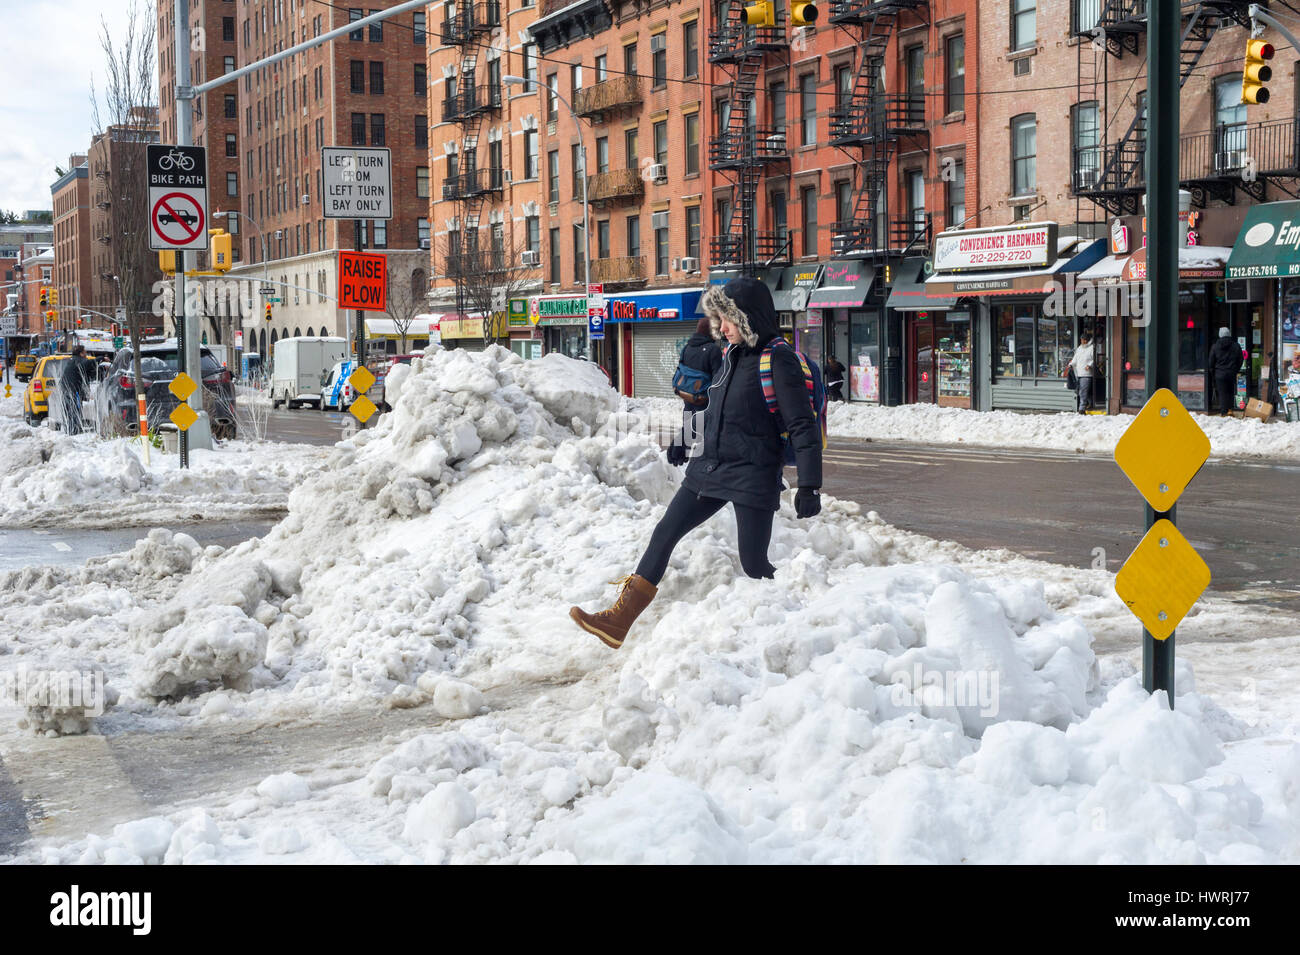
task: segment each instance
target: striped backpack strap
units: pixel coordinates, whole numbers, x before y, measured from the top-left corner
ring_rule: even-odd
[[[760,356],[759,365],[759,377],[766,404],[770,413],[777,413],[779,409],[772,376],[772,352],[776,346],[792,347],[782,338],[776,338],[765,347]],[[813,375],[802,352],[792,349],[801,366],[809,396],[810,403],[815,403],[814,393],[815,389]]]

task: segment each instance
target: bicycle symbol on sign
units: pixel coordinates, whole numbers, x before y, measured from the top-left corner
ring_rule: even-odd
[[[158,160],[159,169],[166,171],[177,169],[188,172],[193,169],[194,163],[193,157],[176,149],[171,149]]]

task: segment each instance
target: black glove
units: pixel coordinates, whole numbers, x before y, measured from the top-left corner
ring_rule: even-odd
[[[668,464],[675,466],[682,466],[686,464],[687,460],[686,449],[684,445],[679,445],[675,444],[669,446],[666,453]]]
[[[821,508],[819,489],[808,487],[800,487],[795,498],[795,509],[798,518],[803,519],[815,516],[820,512]]]

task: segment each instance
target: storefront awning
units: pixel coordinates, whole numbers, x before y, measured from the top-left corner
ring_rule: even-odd
[[[1100,285],[1111,285],[1147,281],[1147,249],[1141,248],[1131,254],[1118,256],[1107,256],[1079,274],[1078,280],[1091,282]],[[1220,279],[1224,277],[1225,265],[1235,250],[1218,246],[1188,246],[1179,249],[1179,281],[1192,282]]]
[[[773,292],[774,305],[777,312],[803,312],[808,306],[808,301],[813,291],[821,280],[824,266],[821,262],[807,265],[788,267],[780,271],[779,285]]]
[[[1286,201],[1256,205],[1249,209],[1226,264],[1226,277],[1230,279],[1269,278],[1300,276],[1300,201]]]
[[[451,314],[443,316],[439,324],[441,339],[482,339],[484,332],[484,317],[482,313],[475,313],[471,315],[459,315]]]
[[[822,284],[811,293],[808,304],[808,308],[861,308],[870,290],[876,273],[873,267],[857,260],[832,260],[825,268],[822,279]]]
[[[428,338],[431,328],[436,330],[443,315],[439,313],[424,313],[414,317],[406,329],[405,337],[408,341],[417,338]],[[385,338],[400,339],[402,334],[397,322],[390,318],[366,317],[365,322],[367,336],[373,338]]]
[[[886,304],[888,308],[901,311],[931,311],[953,309],[959,300],[955,297],[931,297],[926,295],[925,278],[925,268],[927,260],[922,257],[907,258],[900,264],[898,275]]]
[[[697,288],[656,290],[632,294],[622,293],[606,293],[606,321],[610,323],[698,321],[698,304],[704,290]]]
[[[1075,237],[1063,237],[1059,242],[1057,260],[1051,267],[1036,269],[1021,269],[989,272],[947,273],[933,276],[925,281],[927,297],[1047,294],[1061,275],[1070,272],[1080,272],[1092,265],[1104,254],[1104,239],[1091,242]]]

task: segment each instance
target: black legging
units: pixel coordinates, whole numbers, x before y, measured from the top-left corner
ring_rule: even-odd
[[[673,550],[682,537],[717,513],[727,502],[719,499],[703,497],[681,488],[669,505],[663,517],[654,530],[649,544],[637,568],[638,575],[657,587],[665,572]],[[738,546],[742,569],[750,578],[772,578],[776,569],[766,559],[775,512],[733,503],[737,522]]]

